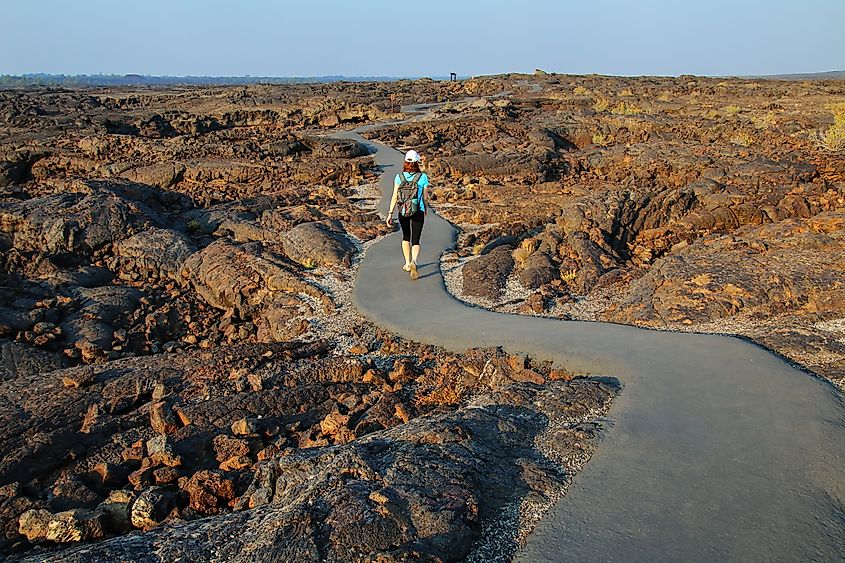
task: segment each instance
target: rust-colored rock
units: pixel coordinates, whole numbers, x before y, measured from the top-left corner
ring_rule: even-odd
[[[161,434],[166,434],[176,432],[180,427],[179,421],[170,404],[166,401],[156,401],[150,405],[150,424],[154,431]]]
[[[195,473],[188,479],[180,483],[180,487],[188,494],[191,508],[201,514],[216,514],[231,500],[235,499],[235,490],[233,481],[220,471],[214,470],[204,470]]]

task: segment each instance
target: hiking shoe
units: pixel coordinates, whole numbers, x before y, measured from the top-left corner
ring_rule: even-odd
[[[409,272],[411,269],[411,264],[405,264],[403,267],[403,269],[404,271]]]
[[[410,266],[410,278],[413,280],[417,280],[419,276],[417,269],[416,263],[412,263]]]

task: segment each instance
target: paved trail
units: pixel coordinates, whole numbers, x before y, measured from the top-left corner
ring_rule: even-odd
[[[361,312],[377,324],[406,337],[458,351],[477,346],[497,346],[554,361],[576,372],[616,376],[624,386],[610,413],[613,423],[589,464],[576,477],[567,495],[550,510],[517,556],[517,561],[845,561],[845,411],[841,395],[831,386],[791,367],[774,355],[750,343],[728,337],[651,331],[613,324],[572,322],[495,313],[463,304],[447,294],[439,267],[440,254],[455,243],[455,231],[447,221],[429,212],[423,234],[419,281],[411,282],[404,271],[397,232],[368,248],[357,278],[354,299]],[[336,136],[360,140],[374,150],[376,163],[383,168],[381,213],[386,212],[394,175],[401,169],[402,154],[350,131]]]

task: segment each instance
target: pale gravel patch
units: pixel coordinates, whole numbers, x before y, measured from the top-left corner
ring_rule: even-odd
[[[563,483],[560,487],[544,495],[532,494],[523,499],[510,503],[501,509],[498,517],[489,521],[483,526],[480,538],[465,561],[469,563],[503,563],[511,561],[518,550],[525,545],[528,537],[540,521],[555,504],[567,494],[575,475],[581,471],[589,461],[597,445],[595,440],[588,442],[588,447],[576,453],[570,452],[566,453],[558,447],[554,437],[557,431],[570,428],[583,423],[596,423],[604,432],[611,423],[607,417],[612,401],[608,401],[602,408],[590,410],[581,417],[568,417],[550,420],[544,431],[536,436],[533,441],[534,449],[543,455],[548,464],[564,473]]]
[[[838,341],[845,344],[845,318],[840,318],[838,319],[833,319],[816,323],[813,325],[816,329],[830,333]]]
[[[359,343],[352,330],[365,321],[352,302],[355,280],[367,249],[383,237],[377,237],[368,241],[362,241],[352,234],[346,235],[356,248],[348,268],[332,268],[320,266],[304,274],[305,280],[328,295],[334,304],[334,310],[329,314],[318,314],[306,319],[311,324],[311,328],[301,339],[305,341],[330,340],[335,344],[331,353],[334,356],[347,356],[351,347]],[[378,186],[378,179],[352,187],[356,198],[355,205],[366,211],[377,211],[381,195]],[[321,303],[310,296],[300,295],[316,311],[323,311]],[[297,317],[291,321],[298,321],[304,317]]]
[[[441,256],[440,263],[442,273],[447,292],[460,301],[470,305],[505,313],[516,312],[519,304],[525,300],[532,292],[521,286],[515,276],[510,276],[499,300],[493,301],[482,297],[465,295],[463,291],[463,266],[477,257],[474,256],[468,257],[460,257],[456,252],[446,252]]]
[[[606,287],[593,291],[589,296],[583,295],[573,295],[571,301],[564,303],[558,303],[548,310],[548,316],[561,319],[585,321],[601,321],[604,313],[611,307],[619,303],[625,295],[617,288],[611,287]]]
[[[528,536],[551,507],[566,495],[576,474],[583,470],[598,445],[595,439],[588,443],[589,447],[569,455],[565,455],[554,438],[556,430],[569,429],[579,424],[587,422],[596,424],[605,432],[611,423],[608,414],[613,401],[609,400],[602,408],[589,410],[583,417],[577,418],[552,419],[545,430],[534,439],[535,448],[549,460],[565,470],[566,476],[564,486],[544,498],[528,499],[522,503],[520,508],[521,518],[517,542],[520,547],[524,546]]]
[[[613,305],[618,304],[625,295],[619,290],[611,287],[595,291],[589,296],[572,295],[571,301],[564,303],[557,303],[542,313],[527,312],[522,308],[523,302],[534,292],[520,285],[516,275],[510,275],[500,298],[495,301],[481,297],[466,295],[463,291],[463,267],[477,256],[460,257],[455,250],[444,252],[441,256],[440,263],[447,292],[460,301],[466,304],[502,313],[565,320],[602,321],[601,315]],[[468,224],[459,224],[462,237],[481,230],[480,226]]]
[[[465,304],[501,313],[566,320],[594,322],[608,322],[605,313],[624,299],[628,287],[617,285],[598,289],[587,295],[574,295],[569,302],[554,304],[541,314],[525,310],[522,306],[532,291],[522,288],[514,275],[509,276],[507,286],[501,298],[496,301],[463,294],[462,267],[476,256],[461,257],[453,250],[441,255],[441,263],[446,291]],[[755,312],[743,312],[737,315],[701,323],[674,323],[662,325],[629,324],[636,327],[660,331],[733,336],[747,338],[760,342],[770,334],[775,334],[784,326],[781,315],[762,320]],[[816,368],[845,362],[845,354],[828,351],[813,350],[806,352],[799,350],[771,350],[796,368],[812,372]],[[820,334],[845,345],[845,318],[818,322],[805,328],[789,326],[789,331],[813,335]],[[841,391],[845,392],[845,379],[823,376],[813,373],[831,383]]]
[[[612,305],[620,301],[622,296],[611,288],[605,288],[596,292],[591,296],[573,296],[570,302],[556,304],[542,313],[526,312],[521,306],[534,291],[523,287],[515,275],[510,275],[500,298],[494,301],[481,297],[466,295],[463,291],[463,267],[476,257],[460,257],[456,252],[446,252],[441,257],[441,267],[447,291],[458,300],[470,305],[503,313],[564,320],[600,321],[601,315]]]

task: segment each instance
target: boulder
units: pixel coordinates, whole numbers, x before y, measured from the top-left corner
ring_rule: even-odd
[[[301,140],[302,144],[311,150],[311,155],[320,158],[354,158],[368,155],[370,151],[361,143],[352,139],[334,139],[326,137],[304,136]]]
[[[58,543],[75,542],[100,539],[106,536],[106,518],[104,512],[99,510],[89,510],[76,509],[54,514],[47,526],[46,540]]]
[[[141,295],[137,289],[123,286],[105,286],[94,288],[76,288],[70,291],[80,306],[78,310],[67,317],[61,325],[65,340],[76,343],[84,343],[88,346],[92,345],[101,350],[107,350],[111,348],[116,323],[130,315],[138,305]],[[81,344],[77,348],[84,348]]]
[[[238,457],[246,455],[250,452],[249,442],[247,440],[234,438],[222,434],[214,437],[213,442],[213,447],[216,454],[217,461],[222,462],[234,457]]]
[[[315,222],[310,222],[297,225],[288,231],[282,234],[281,238],[286,255],[297,263],[310,268],[318,265],[327,266],[349,265],[356,248],[339,226]]]
[[[132,506],[137,496],[136,492],[120,489],[112,491],[107,499],[97,507],[104,513],[107,527],[114,532],[123,532],[129,530],[131,527]]]
[[[190,507],[200,514],[215,514],[219,512],[221,505],[226,505],[235,498],[235,486],[233,480],[220,470],[202,470],[195,473],[188,479],[184,479],[184,483],[180,483],[180,487],[188,494]]]
[[[153,430],[160,434],[169,434],[177,431],[181,427],[180,422],[172,407],[171,403],[165,400],[161,400],[152,403],[150,407],[150,424]],[[165,443],[155,442],[151,445],[157,449],[163,452],[167,445],[166,440]],[[151,446],[148,441],[148,448]]]
[[[181,181],[186,168],[183,164],[175,163],[163,163],[132,168],[122,173],[120,177],[136,182],[162,188],[168,188]]]
[[[558,277],[558,270],[551,261],[548,255],[540,252],[534,252],[527,260],[522,270],[518,276],[520,284],[525,288],[534,290],[545,284],[549,283]]]
[[[33,542],[46,539],[48,531],[48,525],[54,515],[49,510],[41,509],[30,509],[23,513],[19,519],[19,533],[24,536],[31,542]]]
[[[253,417],[244,417],[233,422],[231,426],[231,430],[233,434],[241,436],[248,436],[257,434],[259,430],[258,422]]]
[[[88,255],[108,245],[128,237],[136,230],[143,229],[151,220],[132,202],[116,197],[106,190],[94,190],[89,193],[65,193],[17,202],[0,202],[0,233],[10,237],[14,248],[26,252],[41,252],[54,255],[65,253]]]
[[[182,464],[182,460],[181,456],[177,455],[170,439],[166,434],[160,434],[146,441],[147,454],[152,460],[154,464],[162,464],[169,467],[177,467]]]
[[[144,279],[149,277],[178,279],[182,266],[189,256],[197,250],[193,244],[185,235],[169,229],[151,228],[121,241],[115,245],[115,254],[118,258],[122,269],[139,274]]]
[[[106,517],[104,512],[100,510],[93,510],[75,509],[53,514],[46,510],[40,509],[32,509],[23,513],[19,520],[19,532],[32,542],[47,541],[58,543],[76,542],[103,538],[106,534]]]
[[[66,358],[58,354],[33,348],[16,342],[2,342],[0,346],[0,380],[12,379],[21,376],[28,376],[46,373],[66,367]]]
[[[142,529],[149,529],[158,525],[168,516],[175,505],[175,494],[164,488],[154,486],[143,491],[137,498],[132,505],[131,512],[131,523],[134,527]]]
[[[496,302],[500,297],[509,276],[514,266],[514,261],[511,253],[513,249],[508,244],[497,247],[489,252],[471,260],[464,265],[462,270],[463,288],[464,294],[471,296],[484,298]]]
[[[260,242],[238,245],[221,238],[190,257],[183,266],[182,274],[206,302],[219,309],[230,310],[243,320],[250,320],[257,329],[257,338],[262,341],[281,341],[293,339],[309,327],[306,317],[312,316],[316,313],[308,301],[316,300],[322,304],[326,312],[333,310],[333,303],[330,297],[315,286],[307,282],[277,255],[264,249]],[[298,297],[300,293],[308,296],[308,300]]]

